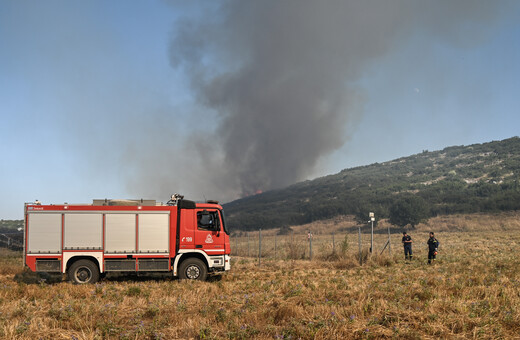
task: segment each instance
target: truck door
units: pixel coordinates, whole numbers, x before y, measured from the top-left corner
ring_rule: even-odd
[[[222,234],[223,239],[222,241],[224,245],[225,253],[226,254],[230,254],[230,240],[229,231],[226,226],[224,210],[219,210],[220,214],[220,218],[222,226],[221,230],[225,231],[224,232],[223,236]]]
[[[196,209],[197,226],[195,232],[195,247],[204,251],[209,255],[221,255],[225,253],[224,234],[225,234],[222,230],[222,224],[219,212],[217,209]]]
[[[190,209],[179,209],[178,214],[180,214],[178,230],[179,230],[179,250],[188,249],[194,249],[194,244],[195,233],[193,227],[195,219],[195,215],[194,210]]]

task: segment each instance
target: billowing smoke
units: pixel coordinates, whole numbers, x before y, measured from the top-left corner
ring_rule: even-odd
[[[221,153],[221,157],[214,157],[207,165],[218,182],[237,188],[244,194],[280,187],[293,183],[310,174],[319,160],[344,144],[363,110],[364,96],[359,83],[364,72],[372,65],[418,33],[459,45],[471,45],[482,36],[478,26],[494,17],[496,6],[490,1],[454,0],[438,1],[397,0],[389,1],[371,0],[355,1],[289,1],[269,0],[255,1],[229,0],[212,7],[199,16],[192,16],[179,22],[175,29],[170,48],[171,64],[187,73],[197,101],[212,112],[213,116],[201,120],[200,124],[206,126],[207,132],[199,150],[201,159],[209,159],[208,154]]]

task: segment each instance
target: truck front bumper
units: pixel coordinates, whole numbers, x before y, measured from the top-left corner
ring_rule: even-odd
[[[229,271],[231,268],[231,257],[228,255],[224,255],[224,262],[225,266],[224,270],[227,271]]]

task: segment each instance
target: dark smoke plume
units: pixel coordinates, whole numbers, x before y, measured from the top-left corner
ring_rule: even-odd
[[[192,16],[179,22],[175,29],[170,49],[171,63],[175,67],[186,72],[197,101],[214,113],[213,119],[200,122],[208,127],[209,135],[198,148],[202,159],[208,159],[207,154],[221,152],[222,158],[213,157],[208,166],[218,182],[238,188],[245,194],[284,186],[302,179],[311,174],[319,159],[344,145],[362,110],[365,99],[359,82],[363,74],[371,65],[401,46],[410,38],[419,34],[464,48],[476,43],[485,31],[479,27],[494,18],[497,6],[491,1],[456,0],[434,1],[407,0],[319,1],[302,0],[296,1],[265,0],[257,1],[230,0],[208,9],[201,16]]]

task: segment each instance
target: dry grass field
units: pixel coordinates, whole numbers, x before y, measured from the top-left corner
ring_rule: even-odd
[[[367,256],[368,229],[363,230],[364,265],[360,266],[357,255],[357,233],[351,230],[352,222],[347,218],[294,228],[294,238],[278,237],[276,259],[267,232],[265,242],[266,256],[259,267],[257,258],[245,256],[247,237],[243,235],[233,240],[240,250],[233,258],[232,271],[218,280],[199,282],[147,278],[107,279],[96,285],[77,286],[66,282],[31,282],[30,276],[22,274],[20,254],[3,251],[0,255],[0,338],[15,339],[259,339],[374,339],[383,338],[416,339],[488,339],[505,339],[520,338],[520,215],[516,214],[439,217],[409,232],[414,241],[414,261],[405,263],[399,233],[392,234],[392,255],[378,255],[386,239],[386,224],[381,222],[377,229],[375,250],[377,255]],[[437,262],[429,267],[426,263],[426,240],[429,229],[434,230],[441,244]],[[307,229],[313,230],[315,255],[311,261],[305,258]],[[287,260],[293,248],[305,259]],[[335,254],[332,255],[331,230],[335,233]]]

